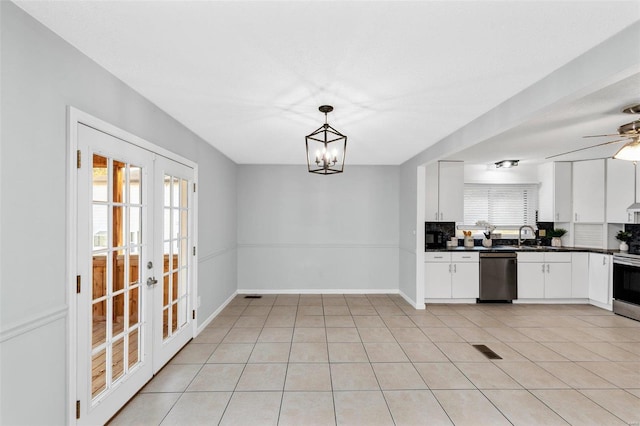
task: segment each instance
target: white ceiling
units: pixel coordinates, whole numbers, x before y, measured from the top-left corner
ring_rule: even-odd
[[[16,4],[236,162],[243,164],[304,164],[304,136],[319,127],[325,117],[316,108],[325,103],[336,108],[329,116],[329,123],[349,137],[349,164],[400,164],[639,19],[640,1],[532,2],[511,1],[331,2],[103,1],[20,1]],[[563,118],[537,123],[548,130],[574,126],[576,118],[598,121],[598,110],[586,112],[578,105]],[[610,132],[617,127],[607,122],[605,127],[580,128],[577,134]],[[541,156],[524,144],[512,156]],[[493,142],[504,152],[504,140]]]

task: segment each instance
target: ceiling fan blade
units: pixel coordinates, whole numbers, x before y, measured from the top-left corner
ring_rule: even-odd
[[[616,134],[611,134],[607,135],[591,135],[583,136],[583,138],[587,138],[604,137],[615,137],[622,136],[624,135]]]
[[[550,159],[561,156],[581,151],[601,146],[603,146],[615,143],[622,142],[626,142],[626,139],[617,139],[619,140],[610,141],[598,144],[569,151],[563,153],[550,156],[545,158],[546,159]]]

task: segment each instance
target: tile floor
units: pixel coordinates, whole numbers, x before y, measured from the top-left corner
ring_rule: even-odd
[[[589,305],[429,305],[425,311],[415,310],[397,295],[266,295],[257,300],[237,296],[207,328],[191,342],[112,420],[111,424],[188,425],[206,424],[235,425],[510,425],[640,425],[640,323]],[[471,345],[485,344],[503,359],[489,360]]]

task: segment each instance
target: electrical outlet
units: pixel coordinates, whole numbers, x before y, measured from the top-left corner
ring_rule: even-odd
[[[198,296],[197,299],[197,307],[199,308],[201,305],[201,296]]]

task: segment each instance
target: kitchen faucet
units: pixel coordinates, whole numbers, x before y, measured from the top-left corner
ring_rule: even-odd
[[[528,225],[524,225],[519,228],[518,246],[521,246],[522,244],[523,239],[522,238],[522,232],[524,228],[529,228],[535,237],[535,230],[532,226]]]

